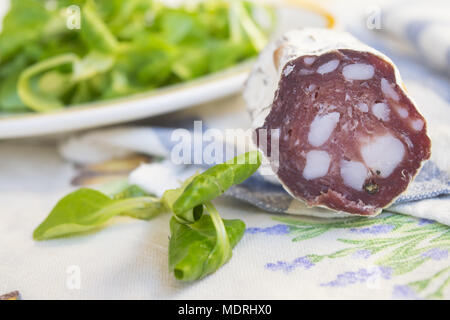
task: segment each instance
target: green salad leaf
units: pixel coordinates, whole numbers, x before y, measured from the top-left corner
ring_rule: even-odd
[[[174,189],[170,189],[165,191],[161,199],[174,215],[176,219],[183,223],[193,223],[199,220],[203,213],[203,204],[198,204],[197,206],[193,206],[182,211],[175,213],[173,208],[174,204],[180,196],[182,196],[186,188],[197,175],[194,175],[185,181],[180,188]]]
[[[245,230],[245,224],[240,220],[222,220],[226,232],[217,233],[213,222],[211,216],[207,215],[203,215],[201,219],[190,225],[183,224],[173,217],[170,222],[170,228],[171,236],[169,246],[169,269],[179,281],[191,281],[199,279],[214,272],[231,258],[232,248],[239,242],[243,235]]]
[[[136,218],[147,220],[160,213],[164,212],[165,208],[157,198],[146,196],[113,199],[99,191],[91,189],[84,188],[73,192],[61,199],[56,205],[45,220],[35,229],[33,236],[35,240],[43,240],[67,236],[79,233],[90,231],[104,226],[108,220],[115,216],[122,215],[127,215]]]
[[[261,163],[261,156],[259,152],[253,151],[236,157],[231,160],[213,167],[200,174],[196,174],[184,182],[180,188],[167,190],[160,199],[152,196],[136,185],[126,185],[110,196],[96,190],[83,188],[73,192],[61,199],[56,205],[45,220],[35,229],[33,236],[35,240],[43,240],[67,236],[95,230],[105,226],[110,219],[119,215],[148,220],[160,214],[171,212],[172,216],[170,221],[169,268],[180,281],[193,281],[206,276],[216,271],[231,258],[233,249],[243,236],[245,229],[245,224],[240,220],[223,220],[211,201],[222,194],[233,185],[240,184],[256,172]]]
[[[201,204],[212,200],[222,194],[233,185],[240,184],[253,174],[258,169],[261,164],[261,155],[257,152],[249,152],[238,156],[225,163],[216,165],[207,170],[203,173],[193,178],[192,182],[189,183],[183,193],[179,196],[174,204],[172,209],[175,215],[180,214]]]
[[[168,212],[167,206],[159,199],[153,195],[149,194],[137,185],[130,185],[113,195],[112,198],[115,200],[124,200],[133,198],[138,201],[134,203],[129,200],[130,208],[131,209],[123,210],[120,215],[126,216],[138,219],[145,220],[149,220],[162,213]]]
[[[92,50],[95,50],[107,53],[113,53],[117,50],[118,42],[115,36],[114,36],[100,16],[98,10],[95,6],[95,3],[91,0],[87,0],[86,4],[83,6],[81,14],[81,23],[82,27],[80,27],[82,40],[87,47]]]
[[[5,16],[0,34],[0,112],[47,112],[77,104],[120,97],[191,80],[229,67],[257,55],[266,43],[274,22],[273,9],[258,3],[245,0],[207,0],[191,2],[177,7],[168,6],[157,0],[61,0],[53,2],[49,5],[47,1],[31,0],[11,0],[10,10]],[[69,28],[70,14],[70,7],[79,7],[79,28]],[[261,12],[265,12],[269,22],[269,28],[260,21]]]
[[[55,83],[55,79],[47,79],[48,81],[42,81],[37,84],[33,79],[36,76],[50,69],[68,64],[71,65],[78,61],[78,57],[73,54],[66,54],[54,57],[36,64],[22,72],[17,83],[18,93],[22,101],[30,108],[34,110],[43,112],[61,108],[63,107],[63,103],[59,100],[57,96],[51,94],[51,90],[47,90],[43,88],[37,88],[39,84],[43,85]],[[57,81],[57,85],[62,82],[68,85],[70,84],[70,76],[65,76],[61,73],[57,73],[59,76],[61,82]],[[55,90],[56,95],[62,90]]]
[[[5,61],[17,54],[24,46],[38,40],[42,34],[44,29],[52,14],[46,10],[42,3],[42,2],[34,0],[11,0],[10,10],[3,20],[2,29],[0,36],[0,61]]]

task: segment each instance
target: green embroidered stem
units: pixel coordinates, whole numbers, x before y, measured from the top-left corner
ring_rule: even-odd
[[[318,237],[334,229],[348,230],[356,236],[360,233],[369,233],[370,237],[363,239],[340,238],[335,240],[347,245],[347,247],[331,253],[321,255],[313,254],[307,255],[308,259],[315,264],[327,259],[336,259],[348,256],[361,251],[369,252],[371,256],[377,255],[379,257],[374,261],[375,265],[391,268],[394,276],[405,274],[415,270],[424,263],[433,259],[433,254],[440,254],[439,250],[446,254],[450,248],[450,227],[433,222],[418,223],[418,219],[398,214],[384,214],[375,219],[358,218],[335,222],[316,222],[304,221],[295,218],[277,217],[273,219],[288,224],[293,241],[301,241]],[[432,281],[443,281],[437,290],[427,298],[442,298],[444,289],[448,287],[450,283],[449,276],[444,281],[441,277],[449,271],[450,267],[446,267],[429,278],[407,284],[416,291],[421,292],[429,286]],[[437,253],[432,252],[437,249]]]

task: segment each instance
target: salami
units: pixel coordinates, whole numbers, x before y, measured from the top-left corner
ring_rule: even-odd
[[[264,128],[270,141],[272,129],[278,129],[278,170],[274,173],[285,189],[294,197],[303,201],[309,206],[321,206],[338,211],[361,215],[373,215],[379,213],[405,191],[425,160],[429,159],[431,143],[426,131],[426,122],[404,90],[398,70],[388,58],[379,52],[361,43],[349,34],[323,29],[303,29],[289,32],[273,43],[262,53],[247,82],[244,94],[256,133]],[[271,161],[271,150],[264,150],[265,156]],[[260,147],[262,141],[256,141]]]

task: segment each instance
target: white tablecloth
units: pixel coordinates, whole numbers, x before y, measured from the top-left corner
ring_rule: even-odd
[[[359,298],[450,298],[450,275],[448,227],[431,220],[396,214],[386,213],[374,219],[319,221],[307,218],[267,214],[260,210],[230,199],[216,200],[217,208],[224,218],[238,218],[244,220],[248,228],[242,240],[235,249],[232,260],[212,276],[191,284],[179,283],[168,271],[168,256],[169,216],[161,216],[149,222],[121,218],[99,232],[65,239],[37,242],[32,239],[32,231],[47,215],[58,199],[74,188],[69,183],[79,170],[61,158],[56,147],[60,137],[46,139],[0,142],[0,294],[19,289],[23,299],[132,299],[240,299]],[[227,108],[218,108],[216,103],[190,112],[215,109],[223,112],[215,117],[216,123],[229,123],[237,118],[234,112],[243,110],[243,101],[238,97],[223,100],[221,106],[228,106],[234,111],[226,118]],[[433,210],[450,211],[447,198],[421,203],[422,217],[436,218]],[[409,82],[410,90],[419,93],[431,109],[436,105],[435,95],[421,89],[421,84]],[[448,157],[435,156],[441,168],[450,168]],[[444,147],[448,140],[440,141]]]

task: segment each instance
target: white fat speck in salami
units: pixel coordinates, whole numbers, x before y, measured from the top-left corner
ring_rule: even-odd
[[[324,74],[329,73],[333,71],[337,68],[339,64],[339,60],[332,60],[330,61],[325,63],[319,67],[318,66],[317,73],[322,74]]]
[[[306,158],[306,163],[305,167],[303,171],[303,177],[308,180],[316,179],[325,176],[328,172],[331,160],[329,155],[326,151],[316,150],[312,150],[307,153]]]
[[[314,73],[314,71],[312,70],[306,69],[302,69],[298,72],[302,75],[310,75]]]
[[[336,112],[334,112],[321,116],[317,115],[311,124],[309,133],[308,138],[309,143],[313,146],[318,147],[325,143],[329,138],[331,134],[335,128],[337,123],[339,122],[340,114]]]
[[[381,88],[386,97],[390,98],[396,101],[399,101],[399,96],[393,88],[385,78],[382,78],[381,81]]]
[[[345,185],[350,187],[356,190],[362,191],[364,183],[367,178],[368,171],[364,164],[360,162],[356,161],[350,161],[342,160],[341,163],[340,173]]]
[[[256,131],[269,132],[274,128],[281,131],[276,158],[270,157],[272,152],[265,149],[263,145],[272,146],[271,141],[255,140],[263,154],[276,170],[273,176],[266,178],[271,181],[278,180],[286,191],[296,199],[304,201],[309,206],[319,206],[346,213],[362,215],[373,215],[379,213],[405,191],[425,160],[430,158],[431,143],[426,131],[426,122],[404,89],[399,72],[390,59],[381,53],[361,43],[349,34],[331,30],[307,28],[288,32],[268,46],[261,54],[246,84],[244,95]]]
[[[315,90],[316,89],[316,85],[314,84],[310,84],[306,90],[309,92],[311,92]]]
[[[400,107],[399,107],[396,109],[398,113],[401,118],[407,118],[409,115],[409,113],[407,109]]]
[[[284,71],[284,75],[287,76],[294,70],[294,66],[287,66]]]
[[[372,111],[375,116],[379,119],[383,121],[387,121],[389,118],[389,114],[390,112],[388,106],[385,104],[387,103],[377,103],[372,106]]]
[[[374,67],[371,65],[359,63],[355,63],[357,64],[352,64],[344,66],[342,72],[344,76],[347,80],[366,80],[371,79],[374,75]]]
[[[362,112],[368,112],[369,109],[367,104],[362,102],[359,103],[355,106]]]
[[[415,131],[420,131],[422,130],[424,125],[424,121],[420,119],[415,119],[417,120],[413,120],[411,123],[412,126]]]
[[[404,158],[405,150],[404,146],[400,140],[388,134],[384,136],[375,138],[361,148],[361,154],[367,166],[375,171],[378,171],[380,176],[384,178],[389,177],[403,159]]]
[[[304,58],[304,62],[306,65],[310,65],[314,63],[316,59],[315,57],[306,57]]]

